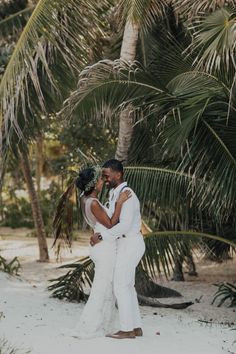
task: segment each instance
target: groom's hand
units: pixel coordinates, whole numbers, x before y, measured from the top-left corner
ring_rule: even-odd
[[[99,240],[100,234],[100,233],[95,233],[91,236],[90,241],[90,245],[93,246],[102,241],[101,240],[100,238]]]

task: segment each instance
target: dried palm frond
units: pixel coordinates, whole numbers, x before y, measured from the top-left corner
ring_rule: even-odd
[[[76,187],[75,182],[75,178],[70,181],[69,185],[66,190],[61,196],[58,203],[53,221],[54,241],[52,247],[58,244],[57,250],[57,254],[59,255],[61,244],[59,240],[64,242],[71,248],[72,235],[73,231],[73,204],[71,201],[72,196],[75,191]]]

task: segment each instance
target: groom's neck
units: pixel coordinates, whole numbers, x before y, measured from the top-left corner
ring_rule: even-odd
[[[119,180],[114,188],[116,188],[125,181],[122,179],[120,180]]]

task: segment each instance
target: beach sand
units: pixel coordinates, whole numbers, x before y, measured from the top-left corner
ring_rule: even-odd
[[[50,298],[50,294],[47,290],[48,280],[57,277],[66,271],[57,269],[60,265],[76,261],[79,257],[87,255],[88,251],[86,242],[74,242],[72,253],[64,252],[60,263],[56,262],[54,251],[50,248],[50,263],[37,263],[38,253],[37,239],[22,236],[18,237],[6,235],[6,229],[0,229],[0,254],[9,260],[18,255],[22,267],[20,277],[10,276],[0,271],[0,338],[6,338],[12,346],[19,349],[19,353],[25,354],[29,349],[32,354],[74,354],[83,353],[90,354],[94,353],[113,354],[207,354],[236,353],[236,330],[231,330],[236,327],[236,309],[228,308],[224,305],[220,308],[211,304],[216,288],[213,284],[222,281],[236,281],[236,260],[218,264],[201,260],[197,262],[198,277],[192,277],[186,276],[186,282],[178,282],[156,279],[160,284],[179,290],[184,297],[175,299],[160,299],[167,303],[173,302],[192,301],[195,304],[184,310],[162,309],[143,306],[141,312],[143,323],[144,337],[126,340],[116,340],[108,338],[98,338],[87,340],[80,340],[61,334],[67,329],[71,329],[76,325],[84,305]],[[47,244],[51,245],[52,240],[50,238]]]

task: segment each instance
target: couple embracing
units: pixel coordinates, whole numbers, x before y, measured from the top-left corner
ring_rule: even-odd
[[[142,335],[141,321],[135,285],[135,270],[145,251],[145,246],[141,230],[140,204],[136,195],[123,180],[123,165],[117,160],[113,159],[104,163],[103,167],[96,166],[82,170],[76,181],[77,187],[82,191],[81,198],[81,204],[83,215],[86,221],[94,231],[90,241],[90,256],[95,264],[95,273],[90,295],[77,325],[73,332],[73,336],[80,338],[91,338],[99,336],[106,336],[117,339],[134,338]],[[102,205],[97,197],[101,191],[104,183],[110,189],[109,196],[109,202],[107,206]],[[116,301],[118,307],[120,327],[118,332],[114,333],[115,305]]]

